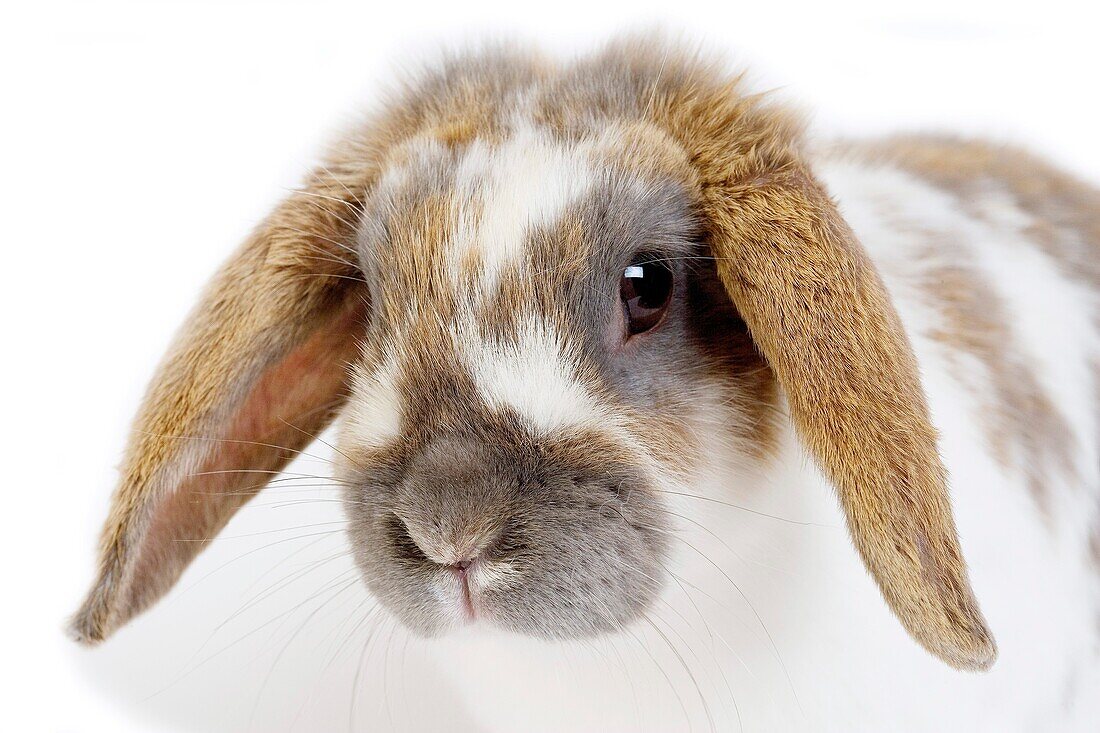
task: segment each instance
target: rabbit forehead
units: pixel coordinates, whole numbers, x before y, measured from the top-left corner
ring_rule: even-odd
[[[381,179],[364,206],[359,233],[359,254],[371,288],[376,322],[397,325],[429,315],[450,320],[459,316],[506,325],[515,320],[516,310],[532,306],[532,288],[552,291],[565,306],[583,293],[567,293],[579,280],[612,271],[635,250],[683,250],[694,228],[689,211],[692,190],[677,171],[662,171],[662,163],[670,157],[643,151],[658,151],[661,145],[642,146],[640,135],[607,135],[569,136],[532,123],[519,123],[508,130],[456,143],[426,135],[409,140],[392,151]]]
[[[496,290],[502,271],[507,267],[523,263],[530,232],[557,224],[571,207],[585,198],[591,192],[596,176],[588,146],[572,145],[554,139],[546,132],[524,125],[502,144],[495,145],[480,139],[472,142],[456,166],[452,191],[458,214],[457,225],[448,243],[448,266],[458,275],[475,262],[479,267],[479,292],[485,296]]]
[[[448,408],[488,424],[502,414],[518,416],[529,430],[542,435],[572,427],[625,435],[607,392],[610,386],[598,363],[603,340],[618,323],[618,287],[621,270],[639,250],[686,255],[696,228],[691,216],[689,191],[675,175],[664,175],[632,146],[619,156],[605,138],[565,139],[533,126],[520,126],[503,139],[476,139],[456,148],[427,137],[404,145],[365,209],[360,245],[376,311],[356,381],[347,426],[355,442],[376,447],[421,424],[438,423]],[[433,404],[424,405],[418,394],[433,393]]]
[[[518,115],[508,127],[489,130],[460,141],[429,131],[393,148],[383,166],[383,173],[365,205],[359,233],[361,256],[386,278],[405,278],[407,287],[428,290],[449,285],[486,298],[493,296],[506,269],[526,263],[533,233],[543,229],[559,228],[581,204],[609,206],[615,189],[629,184],[667,198],[670,184],[684,197],[696,187],[683,150],[655,127],[640,122],[607,124],[585,133],[564,133]]]
[[[447,144],[428,134],[408,141],[390,153],[388,165],[367,205],[360,232],[361,248],[365,256],[382,260],[379,267],[401,265],[390,258],[395,246],[415,247],[421,256],[442,258],[447,274],[457,275],[477,264],[486,283],[483,292],[490,292],[501,270],[522,259],[530,230],[555,223],[570,206],[588,195],[596,178],[591,145],[567,142],[534,125],[520,124],[505,136],[476,137],[460,145]],[[423,277],[429,273],[409,273]]]

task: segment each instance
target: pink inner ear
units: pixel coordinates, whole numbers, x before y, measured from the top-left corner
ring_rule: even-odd
[[[126,597],[118,600],[133,615],[155,600],[171,586],[196,554],[217,534],[240,507],[250,499],[326,427],[346,399],[347,364],[357,356],[359,332],[366,306],[359,303],[347,308],[263,373],[220,430],[214,425],[209,436],[218,440],[186,439],[183,455],[205,455],[199,467],[166,491],[155,503],[133,554]]]

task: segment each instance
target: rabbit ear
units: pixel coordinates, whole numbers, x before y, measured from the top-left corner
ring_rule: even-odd
[[[326,170],[303,191],[294,193],[278,207],[219,271],[181,330],[149,388],[137,415],[101,542],[97,580],[71,623],[72,636],[85,643],[99,642],[166,593],[193,558],[241,506],[325,427],[343,402],[346,364],[355,357],[366,297],[352,250],[358,198],[351,180],[338,180]]]
[[[803,442],[837,490],[855,546],[891,608],[911,635],[931,652],[958,669],[986,669],[995,661],[996,649],[969,584],[955,528],[946,481],[912,351],[898,317],[873,265],[826,193],[800,161],[780,119],[749,120],[743,104],[726,114],[693,115],[689,133],[681,137],[698,171],[711,242],[719,276],[787,395],[793,423]],[[755,139],[731,140],[730,130],[754,128]]]

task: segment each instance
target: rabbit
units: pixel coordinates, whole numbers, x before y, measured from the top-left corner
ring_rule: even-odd
[[[102,536],[96,580],[70,626],[79,643],[101,643],[168,592],[209,538],[321,431],[336,420],[335,481],[343,489],[349,547],[370,594],[413,635],[432,639],[441,667],[484,730],[1094,731],[1100,700],[1100,192],[1021,150],[980,141],[924,135],[823,143],[811,137],[799,115],[768,95],[750,93],[724,62],[676,42],[631,36],[567,63],[523,50],[484,49],[448,58],[415,78],[340,139],[302,185],[283,200],[217,273],[163,360],[137,415]]]

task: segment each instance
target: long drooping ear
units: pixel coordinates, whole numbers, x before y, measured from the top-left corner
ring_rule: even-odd
[[[996,658],[996,648],[970,587],[955,528],[946,480],[913,354],[895,310],[874,267],[823,188],[802,163],[791,139],[793,126],[753,111],[749,102],[715,102],[697,94],[697,106],[678,127],[700,177],[704,210],[720,277],[787,396],[794,425],[805,446],[836,488],[855,546],[888,603],[909,633],[931,652],[958,669],[987,669]]]
[[[345,366],[357,353],[357,334],[366,315],[366,295],[352,254],[357,201],[363,199],[362,184],[353,173],[337,178],[326,169],[315,176],[303,191],[292,194],[267,218],[215,276],[198,305],[187,320],[154,377],[137,416],[101,541],[97,579],[71,624],[72,635],[84,644],[101,641],[164,594],[194,557],[240,507],[328,423],[344,400]]]

